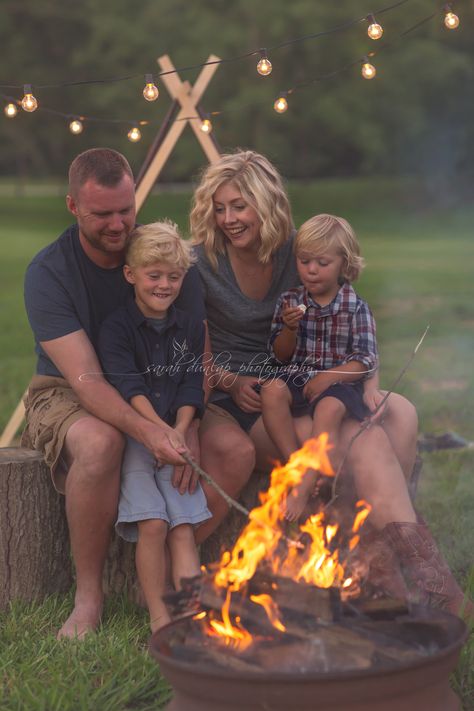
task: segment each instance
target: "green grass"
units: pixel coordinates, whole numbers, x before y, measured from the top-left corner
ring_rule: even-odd
[[[67,616],[72,600],[70,594],[66,599],[50,598],[40,605],[14,604],[9,612],[0,616],[0,694],[2,711],[113,711],[132,709],[139,711],[149,711],[162,708],[170,697],[169,687],[159,674],[158,667],[147,652],[148,622],[146,613],[118,598],[107,601],[102,628],[95,635],[91,635],[83,642],[56,642],[57,621]]]
[[[367,265],[357,289],[369,302],[377,319],[383,384],[389,386],[410,355],[428,323],[431,331],[398,389],[417,405],[422,432],[456,431],[468,439],[474,439],[474,372],[471,365],[474,348],[474,243],[472,236],[474,209],[445,196],[431,195],[411,181],[330,180],[313,184],[289,186],[296,225],[317,212],[333,212],[349,219],[358,233]],[[113,710],[161,708],[167,694],[154,663],[146,654],[146,617],[120,599],[109,601],[103,626],[98,635],[82,645],[56,644],[53,634],[59,621],[66,616],[72,600],[50,600],[41,605],[24,606],[17,604],[0,619],[0,694],[2,711],[106,709]],[[26,386],[34,367],[32,339],[23,309],[22,278],[25,267],[36,251],[54,239],[69,221],[64,202],[50,185],[45,198],[33,191],[20,198],[4,186],[0,193],[0,302],[0,430],[5,425]],[[474,449],[426,454],[418,502],[460,582],[474,595],[473,549]],[[186,232],[190,193],[161,193],[150,198],[140,216],[143,223],[169,216]],[[465,711],[474,708],[474,644],[466,645],[453,682],[462,697]]]

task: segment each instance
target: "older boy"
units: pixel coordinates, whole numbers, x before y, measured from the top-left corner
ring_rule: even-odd
[[[173,427],[170,440],[179,452],[186,449],[185,439],[187,431],[196,415],[200,415],[204,407],[202,361],[205,334],[203,323],[194,319],[174,306],[187,271],[193,261],[189,245],[180,238],[176,226],[168,222],[159,222],[137,228],[132,234],[124,268],[124,277],[134,288],[134,297],[105,320],[99,335],[99,353],[105,375],[137,412],[152,422]],[[162,599],[165,583],[165,543],[169,547],[174,585],[179,590],[181,578],[199,574],[199,560],[191,527],[211,517],[199,483],[192,492],[172,481],[173,470],[170,465],[162,466],[144,446],[131,437],[127,437],[122,472],[117,531],[126,540],[137,541],[136,562],[138,575],[150,613],[150,625],[153,632],[170,620]]]

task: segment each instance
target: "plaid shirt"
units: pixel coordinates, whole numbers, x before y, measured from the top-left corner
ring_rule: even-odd
[[[378,365],[375,322],[367,303],[358,296],[350,284],[345,283],[331,303],[322,307],[317,304],[303,286],[291,289],[281,294],[277,302],[272,323],[269,345],[272,356],[276,358],[273,348],[273,344],[283,327],[282,311],[285,306],[297,306],[303,303],[306,307],[306,311],[298,326],[295,350],[290,362],[292,365],[303,366],[305,371],[322,371],[355,360],[364,364],[368,370],[375,369]]]

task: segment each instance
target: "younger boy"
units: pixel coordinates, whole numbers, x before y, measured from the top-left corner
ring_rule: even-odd
[[[189,245],[181,239],[174,224],[167,222],[159,222],[136,228],[131,236],[123,275],[134,288],[134,297],[103,322],[99,338],[99,353],[105,375],[127,401],[142,415],[152,421],[169,426],[169,440],[178,452],[187,451],[185,440],[186,432],[194,417],[203,411],[202,370],[199,366],[204,346],[204,326],[172,305],[178,295],[186,272],[193,260]],[[204,495],[199,483],[193,492],[177,490],[172,480],[173,466],[160,464],[142,444],[128,436],[122,466],[121,490],[116,530],[125,540],[137,541],[136,556],[137,571],[150,614],[152,632],[171,621],[162,598],[165,586],[165,545],[169,547],[173,584],[179,590],[181,578],[196,575],[200,572],[198,555],[194,541],[193,526],[211,517]]]
[[[297,267],[302,285],[283,293],[278,299],[271,328],[270,345],[272,353],[280,363],[291,365],[284,376],[265,382],[262,386],[262,415],[266,429],[285,461],[300,446],[293,423],[293,416],[312,414],[312,437],[327,431],[332,446],[331,458],[334,469],[338,464],[337,447],[339,430],[344,417],[349,416],[362,420],[371,413],[363,401],[362,378],[374,374],[378,361],[374,321],[368,305],[356,294],[351,285],[358,277],[364,265],[355,233],[345,219],[322,213],[310,219],[298,229],[295,241]],[[308,470],[300,483],[291,493],[286,503],[286,518],[295,521],[302,513],[317,480],[317,472]]]

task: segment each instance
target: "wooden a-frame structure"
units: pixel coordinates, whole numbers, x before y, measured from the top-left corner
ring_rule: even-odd
[[[166,72],[161,79],[173,100],[170,108],[150,148],[136,180],[136,208],[138,213],[155,183],[185,127],[189,123],[210,163],[216,162],[219,158],[220,152],[213,134],[203,132],[200,127],[200,122],[195,118],[204,116],[199,103],[219,64],[219,57],[210,54],[206,64],[202,69],[194,85],[187,80],[181,81],[168,55],[164,55],[157,59],[161,72]],[[23,396],[15,409],[0,438],[0,448],[10,446],[24,418]]]

